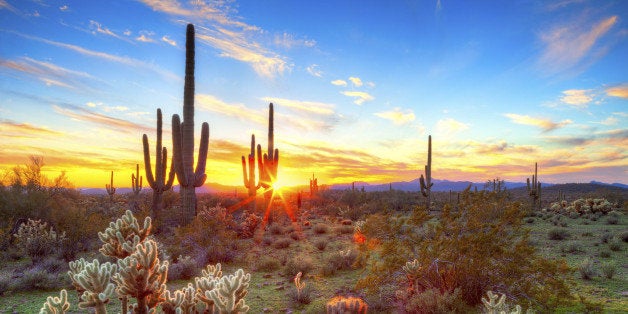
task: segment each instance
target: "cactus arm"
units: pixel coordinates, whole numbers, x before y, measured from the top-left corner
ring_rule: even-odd
[[[155,180],[154,176],[153,176],[151,163],[149,151],[149,145],[148,138],[146,134],[143,134],[142,140],[143,144],[144,161],[145,167],[145,171],[147,179],[149,185],[152,189],[156,189]]]
[[[261,146],[259,143],[257,146],[258,172],[258,183],[257,188],[262,187],[266,188],[265,183],[264,184],[266,170],[264,166],[264,158],[262,153]]]
[[[247,171],[246,166],[247,168],[245,157],[243,156],[241,156],[242,169],[243,177],[243,181],[244,185],[247,189],[250,187],[249,182],[250,182],[248,177],[247,179]],[[249,156],[249,164],[250,162],[250,154]]]
[[[185,174],[182,158],[181,128],[180,117],[175,113],[172,118],[172,131],[173,149],[173,153],[172,162],[173,162],[176,175],[181,186],[188,186],[187,182],[186,173]]]
[[[206,167],[206,163],[208,150],[209,134],[209,126],[207,122],[204,122],[202,125],[200,146],[199,147],[199,152],[198,157],[195,174],[195,182],[194,186],[199,187],[203,185],[207,177],[205,173]]]

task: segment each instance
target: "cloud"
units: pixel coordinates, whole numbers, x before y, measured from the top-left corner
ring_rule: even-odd
[[[563,103],[579,108],[586,108],[589,103],[593,101],[593,97],[589,94],[591,90],[580,90],[573,89],[569,90],[566,90],[562,92],[564,96],[560,99]]]
[[[396,107],[391,111],[380,112],[373,114],[379,117],[385,119],[392,121],[396,125],[402,125],[406,124],[415,120],[415,115],[411,109],[407,109],[402,112],[400,108]]]
[[[242,104],[229,104],[212,95],[204,94],[197,94],[195,97],[195,102],[199,109],[216,112],[223,115],[237,118],[241,120],[254,122],[264,124],[267,120],[264,115],[249,108]]]
[[[581,64],[582,61],[590,55],[593,48],[600,38],[607,33],[618,20],[618,16],[611,16],[593,25],[581,26],[582,22],[574,23],[571,25],[555,26],[550,30],[540,34],[540,38],[545,43],[545,48],[539,59],[539,63],[542,69],[555,73],[563,72]],[[597,53],[598,58],[602,53]]]
[[[343,91],[340,93],[346,96],[355,98],[354,103],[358,105],[362,105],[365,102],[374,100],[373,96],[365,92],[353,91]]]
[[[126,65],[146,69],[161,75],[169,79],[176,80],[181,80],[178,76],[168,71],[162,69],[155,65],[147,63],[143,61],[127,57],[122,57],[109,54],[102,52],[90,50],[79,46],[54,41],[34,36],[24,34],[17,32],[11,32],[23,37],[29,39],[41,42],[73,51],[83,55],[94,57],[101,59]]]
[[[349,77],[349,81],[351,81],[354,86],[357,87],[361,87],[363,84],[362,80],[360,78],[356,77]]]
[[[173,40],[168,37],[169,36],[164,35],[161,39],[162,41],[167,43],[172,46],[175,46],[176,48],[177,44],[176,41]]]
[[[304,39],[295,39],[293,35],[285,32],[282,34],[276,34],[274,38],[274,44],[289,49],[295,47],[306,47],[310,48],[316,46],[316,41],[312,40]]]
[[[154,32],[146,31],[140,31],[140,36],[136,37],[135,40],[140,42],[149,43],[155,43],[156,41],[152,38],[150,37],[154,35]]]
[[[313,64],[307,67],[307,72],[312,75],[318,77],[322,77],[322,71],[318,69],[318,65],[317,64]]]
[[[331,81],[331,84],[338,86],[347,86],[347,82],[343,80],[339,79],[333,81]]]
[[[65,12],[69,10],[69,6],[67,5],[62,5],[64,6],[60,6],[59,9],[60,11]]]
[[[124,39],[112,31],[105,27],[104,27],[99,23],[95,21],[91,20],[89,25],[90,29],[94,29],[96,30],[91,32],[95,34],[95,32],[103,34],[114,37],[120,39]]]
[[[5,0],[0,0],[0,9],[6,9],[12,12],[17,14],[19,12]]]
[[[513,122],[518,124],[535,126],[541,128],[544,133],[563,127],[566,125],[573,123],[573,121],[568,119],[564,120],[560,122],[554,122],[549,119],[543,118],[537,118],[526,115],[522,115],[509,113],[504,115],[509,118]]]
[[[37,138],[48,136],[54,137],[55,136],[63,135],[63,133],[56,131],[43,127],[35,126],[31,124],[27,123],[21,123],[10,120],[2,120],[0,123],[0,134],[7,137],[18,138],[24,137]]]
[[[79,121],[94,123],[115,131],[124,133],[145,131],[152,130],[145,126],[122,119],[109,116],[79,107],[68,105],[63,106],[53,105],[54,111],[60,114]]]
[[[57,86],[72,89],[81,89],[85,88],[83,83],[85,79],[96,79],[87,73],[67,69],[48,62],[40,61],[26,57],[23,57],[16,61],[0,59],[0,67],[9,69],[20,72],[39,80],[50,86]]]
[[[624,98],[628,98],[628,84],[623,84],[621,85],[620,85],[608,88],[606,90],[607,95],[615,97]]]
[[[276,105],[288,108],[301,112],[325,116],[329,116],[334,114],[334,105],[320,102],[295,100],[267,97],[261,98],[266,102],[271,102]]]
[[[436,128],[439,133],[448,134],[452,134],[460,132],[468,129],[469,125],[456,120],[451,118],[440,119],[436,124]]]

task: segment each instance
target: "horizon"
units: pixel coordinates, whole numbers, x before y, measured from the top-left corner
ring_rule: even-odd
[[[275,146],[280,152],[278,183],[285,186],[306,185],[314,173],[320,185],[346,184],[355,181],[377,184],[415,180],[425,171],[428,135],[432,135],[433,177],[456,181],[484,182],[498,177],[509,182],[526,182],[538,161],[540,182],[553,184],[598,182],[628,184],[628,71],[628,1],[550,1],[538,3],[455,3],[443,0],[377,4],[276,2],[265,7],[262,3],[218,3],[141,0],[110,4],[79,1],[64,2],[0,0],[0,173],[27,163],[30,155],[44,156],[44,173],[52,179],[64,170],[70,182],[80,188],[103,188],[114,170],[114,186],[127,187],[138,163],[144,177],[141,136],[147,133],[153,164],[156,135],[156,110],[161,107],[164,117],[164,144],[172,157],[170,116],[182,113],[186,23],[194,23],[196,30],[195,152],[199,144],[201,122],[210,123],[207,182],[233,186],[242,186],[241,156],[249,155],[251,133],[265,151],[269,102],[274,104]]]

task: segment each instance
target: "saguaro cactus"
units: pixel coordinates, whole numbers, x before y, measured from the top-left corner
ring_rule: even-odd
[[[431,176],[431,165],[432,147],[431,134],[428,137],[428,158],[427,165],[425,165],[425,178],[422,174],[420,177],[420,186],[422,195],[428,199],[426,201],[427,205],[427,209],[429,210],[431,206],[431,189],[433,185],[431,181],[432,177]]]
[[[310,179],[310,196],[313,197],[317,194],[318,190],[318,186],[317,177],[316,179],[313,172],[312,179]]]
[[[270,204],[273,191],[272,188],[273,184],[277,179],[277,173],[279,158],[279,150],[274,147],[274,113],[273,104],[269,103],[269,116],[268,139],[268,152],[263,154],[263,167],[260,169],[261,175],[260,185],[266,189],[264,194],[266,211],[265,219],[267,222],[269,217]],[[258,156],[261,156],[261,146],[258,144]]]
[[[194,88],[195,46],[194,38],[195,34],[193,25],[188,23],[186,37],[186,60],[184,93],[183,116],[183,122],[176,113],[172,118],[173,156],[173,162],[178,181],[180,186],[181,206],[180,225],[186,225],[192,220],[196,213],[196,197],[195,188],[203,185],[206,179],[205,169],[208,149],[209,133],[209,125],[204,121],[201,130],[201,137],[196,168],[194,168]]]
[[[139,175],[139,164],[136,164],[136,174],[132,174],[131,178],[132,182],[132,188],[133,194],[137,196],[141,191],[142,189],[143,177]]]
[[[174,179],[175,174],[173,164],[171,160],[170,171],[166,180],[167,148],[162,146],[162,114],[161,109],[157,109],[157,137],[155,159],[155,174],[153,175],[151,164],[149,149],[149,144],[147,135],[143,134],[142,140],[144,157],[145,171],[148,183],[153,191],[151,210],[151,217],[155,220],[158,225],[161,221],[161,214],[163,210],[163,193],[171,189]]]
[[[258,151],[258,155],[257,159],[258,163],[258,182],[259,183],[255,184],[255,136],[253,133],[251,137],[250,153],[248,156],[248,176],[247,173],[246,160],[244,156],[241,157],[243,174],[243,179],[244,185],[248,190],[248,195],[251,200],[251,209],[255,211],[256,199],[256,191],[262,186],[261,183],[263,165],[261,153],[261,145]]]
[[[113,185],[113,175],[114,177],[113,171],[111,171],[110,182],[110,184],[106,184],[106,190],[110,198],[110,201],[113,202],[113,196],[115,193],[116,189]]]
[[[528,179],[527,177],[527,188],[529,195],[531,199],[532,206],[532,210],[536,210],[537,208],[537,204],[540,208],[541,198],[541,184],[538,180],[538,165],[539,164],[535,163],[535,169],[534,176],[533,174],[531,181],[529,177]]]

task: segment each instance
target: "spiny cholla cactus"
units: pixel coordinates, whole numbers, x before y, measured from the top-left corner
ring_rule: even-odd
[[[139,223],[130,210],[127,210],[124,215],[115,222],[111,222],[108,228],[103,232],[98,233],[99,239],[103,242],[103,246],[98,250],[104,255],[122,259],[132,254],[138,244],[146,239],[146,237],[150,234],[151,226],[151,217],[145,217],[143,228],[140,228]]]
[[[48,296],[46,301],[38,313],[42,314],[62,314],[67,312],[70,308],[70,304],[67,300],[67,291],[64,289],[60,291],[60,296],[56,297]]]
[[[250,281],[250,274],[245,274],[242,269],[238,269],[234,275],[229,275],[220,279],[216,284],[216,288],[210,291],[205,291],[205,297],[209,296],[214,302],[220,313],[239,313],[248,312],[249,306],[245,304],[244,298],[248,292],[247,288],[248,288]]]
[[[187,287],[177,290],[171,294],[170,291],[165,291],[165,300],[161,305],[162,311],[167,314],[192,314],[197,313],[196,310],[197,301],[195,297],[196,290],[192,283],[188,283]]]
[[[102,314],[106,313],[105,305],[109,302],[109,297],[111,297],[116,286],[111,282],[111,277],[117,272],[117,266],[108,262],[101,264],[95,259],[90,263],[81,258],[80,260],[74,262],[70,262],[70,270],[68,272],[73,284],[77,289],[77,291],[82,291],[79,307],[83,309],[93,307],[97,314]]]
[[[21,224],[16,234],[14,235],[22,249],[31,259],[33,264],[35,264],[43,258],[56,251],[65,239],[65,232],[59,233],[55,232],[51,226],[48,230],[48,223],[39,220],[28,219],[26,223]]]
[[[301,282],[302,272],[298,272],[294,279],[294,283],[296,288],[297,294],[297,299],[300,300],[302,292],[306,285],[304,282]]]
[[[491,314],[522,314],[522,308],[520,305],[516,305],[514,310],[510,311],[508,306],[506,302],[506,295],[504,294],[501,295],[493,293],[492,291],[487,291],[488,300],[483,297],[481,300],[484,305],[484,313]],[[535,312],[529,308],[525,313],[528,314],[532,314]]]
[[[161,262],[158,257],[157,243],[152,240],[146,240],[136,246],[135,251],[129,256],[118,261],[119,272],[114,275],[113,279],[117,285],[116,292],[122,297],[131,297],[136,299],[137,303],[134,307],[134,313],[147,313],[151,310],[155,309],[159,304],[165,300],[164,296],[166,288],[165,283],[167,279],[168,261]]]

